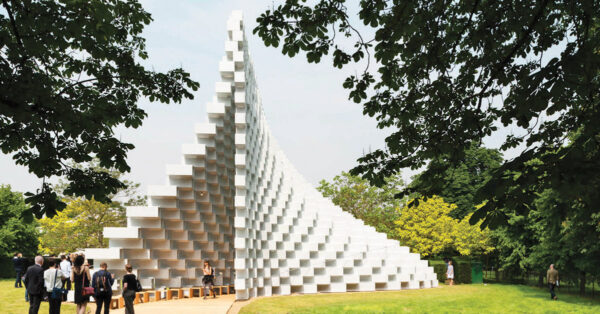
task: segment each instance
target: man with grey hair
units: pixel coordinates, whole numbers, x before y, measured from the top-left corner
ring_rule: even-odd
[[[44,271],[42,267],[44,260],[42,256],[35,256],[35,265],[30,266],[27,270],[25,276],[25,280],[24,280],[28,295],[30,304],[29,310],[29,314],[37,314],[39,310],[40,304],[42,300],[44,289],[44,279],[43,275]]]
[[[557,296],[555,294],[554,290],[557,285],[558,285],[559,279],[558,271],[554,268],[554,264],[551,264],[547,272],[547,281],[549,289],[551,295],[551,299],[556,300],[557,300]]]

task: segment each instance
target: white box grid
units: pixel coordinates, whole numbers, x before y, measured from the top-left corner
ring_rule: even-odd
[[[201,285],[203,259],[211,260],[217,271],[217,284],[235,283],[236,299],[246,299],[257,296],[284,295],[299,293],[392,290],[436,287],[438,282],[432,268],[416,254],[345,212],[317,192],[295,169],[277,145],[268,128],[247,47],[241,11],[234,11],[227,23],[226,53],[219,65],[222,80],[215,84],[216,95],[207,107],[208,122],[195,127],[196,143],[182,145],[182,164],[167,166],[167,186],[149,186],[149,204],[145,207],[131,207],[127,209],[127,228],[105,228],[104,234],[109,240],[109,249],[86,249],[88,258],[93,258],[96,267],[104,260],[119,277],[126,262],[132,264],[143,286],[153,288],[195,286]]]

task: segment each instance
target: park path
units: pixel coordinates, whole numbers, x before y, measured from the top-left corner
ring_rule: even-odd
[[[217,314],[226,313],[234,302],[235,300],[235,295],[224,295],[216,298],[217,299],[209,298],[205,300],[201,298],[187,298],[180,300],[176,300],[152,302],[135,305],[135,314],[202,314],[206,313]],[[125,312],[124,307],[123,309],[111,310],[110,313],[119,314],[124,314]],[[90,303],[87,309],[91,309],[91,313],[95,313],[96,308],[95,304]]]

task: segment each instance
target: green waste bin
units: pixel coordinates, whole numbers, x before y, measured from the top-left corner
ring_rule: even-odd
[[[482,262],[478,261],[472,261],[471,264],[471,273],[472,283],[483,283],[483,279]]]

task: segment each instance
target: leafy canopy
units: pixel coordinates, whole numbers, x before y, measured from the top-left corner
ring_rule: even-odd
[[[115,169],[107,169],[100,167],[98,159],[93,159],[90,163],[82,164],[69,164],[73,168],[89,168],[97,172],[107,173],[110,177],[118,179],[124,183],[125,187],[118,189],[116,193],[107,196],[114,201],[107,203],[100,203],[93,198],[89,200],[64,194],[65,187],[69,184],[61,180],[53,188],[67,205],[65,209],[52,218],[45,217],[39,220],[41,227],[39,241],[40,252],[50,255],[76,251],[83,248],[96,248],[108,246],[108,240],[103,237],[103,228],[108,227],[121,227],[126,226],[126,206],[141,206],[146,205],[146,197],[138,194],[139,183],[135,183],[122,178],[124,174]],[[73,237],[78,238],[73,241]]]
[[[12,191],[10,186],[4,185],[0,185],[0,256],[7,256],[12,257],[14,253],[20,252],[27,256],[33,256],[37,253],[38,239],[37,221],[26,222],[23,218],[23,214],[28,208],[21,193]]]
[[[357,176],[353,176],[346,172],[342,172],[342,174],[334,177],[331,183],[322,179],[317,190],[322,193],[324,197],[331,199],[334,204],[340,206],[343,210],[352,214],[355,218],[363,220],[366,224],[374,227],[379,232],[385,233],[391,238],[396,238],[396,233],[395,222],[398,218],[400,214],[400,208],[404,206],[404,200],[395,198],[395,195],[405,186],[400,174],[387,179],[385,185],[381,187],[377,187],[370,185],[368,181]]]
[[[467,256],[472,255],[486,254],[493,251],[488,229],[481,230],[480,223],[472,226],[468,222],[469,216],[461,221],[448,216],[452,211],[456,209],[456,205],[447,203],[440,197],[434,196],[426,200],[422,198],[418,205],[404,207],[399,218],[396,222],[398,238],[401,244],[410,247],[413,252],[420,253],[423,257],[447,253],[456,253]]]
[[[332,53],[334,67],[343,68],[357,62],[367,62],[367,69],[346,79],[343,86],[349,90],[349,98],[364,105],[364,114],[377,119],[379,128],[391,128],[395,130],[386,140],[386,149],[376,150],[359,159],[360,164],[350,172],[361,175],[377,185],[384,185],[384,179],[404,168],[418,169],[439,156],[447,156],[449,163],[458,164],[472,145],[480,145],[484,138],[492,135],[503,140],[500,147],[502,151],[521,146],[521,154],[492,173],[486,185],[477,191],[473,202],[486,204],[472,216],[473,222],[484,219],[483,225],[495,226],[506,222],[505,207],[524,214],[532,205],[536,197],[527,186],[534,181],[548,188],[566,181],[591,183],[589,179],[600,177],[600,157],[596,148],[600,142],[600,42],[600,0],[562,1],[537,0],[531,1],[361,0],[357,12],[351,12],[346,0],[321,0],[314,2],[288,0],[260,15],[255,31],[267,46],[281,47],[283,54],[293,57],[303,50],[309,62],[319,62],[325,54]],[[374,33],[373,38],[365,37],[353,23],[356,15],[366,29]],[[340,36],[355,39],[355,44],[349,48],[342,46]],[[585,199],[586,206],[597,208],[600,204],[598,198]],[[521,131],[507,134],[498,131],[499,126],[512,127]],[[533,168],[528,163],[537,158],[544,163]],[[576,130],[569,149],[561,149]],[[521,174],[517,177],[510,174],[516,171]]]
[[[104,227],[121,227],[126,225],[126,217],[124,208],[117,206],[111,206],[111,204],[104,204],[94,200],[75,199],[70,201],[64,210],[58,213],[52,218],[45,217],[39,220],[41,228],[41,233],[39,239],[39,246],[41,254],[56,255],[68,252],[74,252],[83,248],[97,248],[108,247],[108,239],[103,238],[103,231]]]
[[[424,172],[416,176],[409,186],[407,190],[418,193],[425,196],[432,195],[436,195],[440,196],[447,202],[458,206],[449,214],[454,218],[461,219],[468,215],[476,210],[477,205],[474,201],[476,191],[484,185],[491,177],[491,172],[497,169],[501,164],[503,160],[500,152],[496,150],[473,146],[466,150],[464,155],[458,164],[451,163],[448,155],[442,155],[432,159],[428,164]]]
[[[148,58],[142,31],[153,19],[136,0],[119,1],[115,0],[104,1],[2,0],[0,15],[0,148],[2,153],[11,155],[17,164],[25,166],[40,179],[53,176],[64,177],[70,182],[64,193],[104,202],[110,202],[109,196],[124,186],[123,182],[103,172],[97,172],[89,168],[72,168],[65,162],[70,160],[76,163],[90,162],[95,156],[99,161],[100,166],[126,172],[131,170],[126,161],[126,153],[134,147],[114,136],[114,127],[121,126],[136,128],[140,126],[147,113],[136,104],[142,96],[161,103],[178,102],[185,98],[192,99],[191,90],[196,90],[199,84],[190,79],[190,75],[179,67],[164,73],[147,70],[138,62]],[[34,193],[27,193],[26,201],[32,205],[29,215],[53,217],[65,205],[45,180],[40,189]]]

